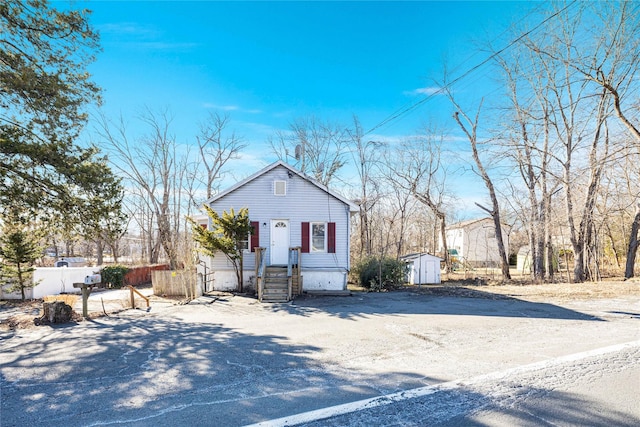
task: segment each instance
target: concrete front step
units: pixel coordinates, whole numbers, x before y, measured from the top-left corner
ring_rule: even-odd
[[[263,297],[262,302],[265,303],[285,303],[290,302],[285,298],[286,299],[279,298],[275,298]]]

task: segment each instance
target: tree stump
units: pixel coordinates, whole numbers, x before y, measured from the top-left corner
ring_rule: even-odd
[[[72,317],[73,310],[71,306],[62,301],[56,301],[52,302],[43,302],[43,314],[42,318],[50,323],[65,323],[71,321]]]

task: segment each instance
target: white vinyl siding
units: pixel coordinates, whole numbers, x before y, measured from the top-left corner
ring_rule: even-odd
[[[501,263],[497,246],[497,242],[495,228],[491,219],[488,218],[466,225],[462,228],[453,228],[446,231],[448,249],[456,249],[461,260],[476,265],[487,265]],[[505,249],[508,253],[509,244],[507,231],[503,227],[502,232],[504,241]]]
[[[297,175],[290,177],[286,168],[279,166],[259,176],[212,202],[211,207],[219,213],[233,207],[236,211],[243,207],[248,207],[250,220],[260,222],[259,232],[261,245],[269,249],[270,235],[269,224],[271,219],[289,219],[291,247],[301,246],[302,222],[325,223],[325,251],[302,255],[302,267],[309,269],[332,269],[349,270],[349,223],[350,219],[349,206],[312,183]],[[336,222],[336,253],[326,253],[326,226],[327,222]],[[286,182],[287,197],[274,196],[275,181]],[[255,260],[254,256],[245,256],[244,266],[247,271],[254,268]],[[215,257],[212,262],[220,268],[225,267],[225,257]]]
[[[274,195],[279,196],[286,196],[286,190],[287,190],[286,186],[287,182],[285,181],[274,181]]]

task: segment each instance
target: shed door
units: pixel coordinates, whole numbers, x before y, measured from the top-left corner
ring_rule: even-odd
[[[288,252],[290,244],[290,239],[289,224],[288,220],[271,220],[271,252],[270,259],[272,265],[286,265],[288,262]]]

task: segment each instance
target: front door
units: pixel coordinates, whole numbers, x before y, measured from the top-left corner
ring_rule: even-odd
[[[288,262],[288,256],[290,241],[289,223],[288,220],[271,220],[271,252],[270,259],[272,265],[286,265]]]

